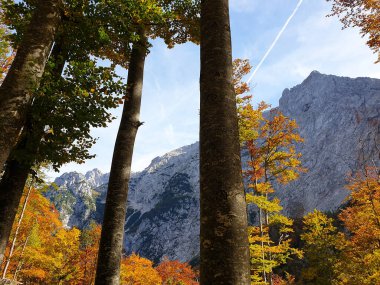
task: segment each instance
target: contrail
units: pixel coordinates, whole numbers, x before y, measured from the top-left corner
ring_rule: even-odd
[[[297,5],[292,13],[287,20],[284,25],[279,32],[269,48],[259,63],[256,67],[251,75],[247,81],[247,83],[251,83],[250,82],[253,78],[257,72],[260,68],[263,63],[266,59],[276,44],[287,27],[290,22],[297,12],[299,8],[303,2],[303,0],[299,0],[298,4]]]

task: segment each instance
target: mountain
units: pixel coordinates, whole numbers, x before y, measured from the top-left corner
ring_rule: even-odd
[[[296,146],[302,154],[302,163],[309,171],[301,175],[300,179],[286,186],[277,186],[278,195],[287,214],[294,217],[299,217],[315,208],[326,211],[337,209],[344,200],[348,193],[344,188],[348,174],[356,171],[367,162],[379,164],[380,122],[380,79],[358,78],[354,79],[321,74],[314,71],[300,84],[290,89],[285,89],[277,107],[287,116],[296,120],[299,126],[299,131],[305,142]],[[188,262],[199,255],[199,181],[198,166],[199,160],[198,143],[183,147],[156,158],[151,163],[144,171],[132,174],[129,196],[128,209],[125,226],[125,249],[127,253],[134,252],[158,262],[163,256]],[[47,194],[60,211],[63,220],[67,226],[85,227],[92,219],[101,222],[104,208],[108,176],[95,169],[83,175],[75,172],[64,174],[55,180],[59,190],[51,190]],[[243,167],[247,159],[247,153],[242,151]],[[253,212],[251,218],[253,223],[255,216]]]
[[[309,171],[300,177],[296,182],[284,187],[279,195],[287,212],[292,216],[301,216],[306,212],[310,212],[315,208],[325,211],[334,210],[342,203],[348,193],[344,188],[348,174],[357,172],[365,164],[379,162],[380,130],[380,80],[368,78],[352,78],[324,75],[314,70],[304,82],[290,89],[285,89],[279,103],[279,108],[283,114],[296,120],[299,126],[299,131],[305,142],[296,149],[303,154],[302,163]]]
[[[55,187],[53,187],[45,194],[54,204],[60,213],[60,215],[64,225],[70,227],[74,226],[82,228],[87,226],[93,220],[102,220],[97,216],[96,198],[108,189],[104,185],[108,182],[109,174],[102,174],[97,168],[91,171],[88,171],[85,175],[75,172],[64,173],[54,181]]]
[[[199,250],[196,240],[199,233],[199,184],[198,165],[199,161],[198,148],[198,142],[170,152],[160,157],[155,158],[144,171],[132,174],[129,193],[129,200],[126,221],[125,249],[129,254],[133,251],[157,261],[165,255],[172,259],[179,259],[188,261],[198,254]],[[54,203],[59,211],[65,226],[76,226],[80,228],[87,226],[91,220],[101,222],[105,203],[108,174],[101,174],[99,170],[95,169],[85,175],[75,172],[66,173],[54,180],[58,189],[51,189],[47,195]],[[86,177],[98,177],[98,179],[87,180]],[[174,236],[182,238],[170,238]]]

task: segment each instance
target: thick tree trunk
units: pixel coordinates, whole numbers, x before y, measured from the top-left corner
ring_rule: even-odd
[[[27,30],[20,45],[17,49],[17,53],[13,63],[3,83],[0,88],[0,172],[2,171],[12,149],[17,142],[19,136],[26,119],[27,110],[31,103],[33,96],[33,90],[38,87],[48,58],[61,17],[61,0],[40,0]]]
[[[14,149],[15,153],[27,153],[29,158],[24,161],[19,161],[11,155],[10,159],[6,164],[5,172],[0,181],[0,258],[0,265],[3,261],[4,255],[7,244],[22,195],[29,174],[34,160],[34,158],[38,151],[40,141],[42,137],[42,133],[38,133],[32,134],[30,130],[28,130],[29,126],[24,129],[26,133]]]
[[[10,159],[6,165],[5,172],[0,181],[0,260],[0,264],[2,264],[6,247],[20,200],[29,174],[40,144],[40,142],[43,136],[43,129],[39,130],[33,130],[31,126],[34,122],[28,122],[24,128],[24,136],[14,149],[15,153],[28,153],[28,161],[20,162],[11,155]],[[55,64],[55,66],[52,72],[56,78],[60,77],[64,68],[66,53],[62,51],[62,41],[54,46],[51,57]]]
[[[33,182],[31,182],[27,192],[26,195],[23,205],[21,213],[19,218],[17,224],[14,236],[12,242],[9,254],[3,271],[2,277],[3,279],[6,278],[7,271],[11,260],[16,243],[19,230],[20,229],[23,218],[29,199],[31,191],[33,186]]]
[[[3,261],[5,251],[12,227],[23,192],[24,188],[30,169],[31,168],[20,163],[15,160],[11,160],[7,165],[4,174],[0,183],[0,252],[0,265]]]
[[[232,66],[231,45],[228,0],[201,0],[201,37],[200,114],[200,172],[201,218],[201,252],[200,279],[202,285],[218,285],[222,284],[235,285],[250,285],[249,247],[248,242],[246,204],[242,178],[236,102],[232,80]]]
[[[128,186],[130,178],[132,157],[135,139],[138,129],[141,124],[139,120],[143,82],[144,69],[145,59],[147,51],[147,41],[143,33],[141,33],[139,42],[133,46],[129,67],[127,84],[128,88],[128,93],[124,103],[124,107],[119,129],[115,144],[108,188],[107,197],[98,256],[98,260],[95,283],[97,285],[112,285],[119,284],[120,266],[124,232],[124,228],[127,204]]]

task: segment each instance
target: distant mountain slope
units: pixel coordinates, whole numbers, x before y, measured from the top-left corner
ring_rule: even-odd
[[[375,164],[379,161],[378,150],[374,147],[380,145],[380,80],[367,78],[346,78],[312,72],[304,82],[290,89],[284,91],[278,108],[286,115],[298,121],[301,135],[305,138],[305,143],[297,146],[298,150],[303,154],[302,163],[310,170],[301,176],[299,180],[284,187],[278,187],[279,196],[287,213],[293,216],[300,216],[316,208],[323,210],[332,210],[337,208],[348,194],[344,187],[347,175],[350,171],[355,172],[363,163],[362,153],[374,159]],[[135,251],[144,256],[157,261],[166,255],[170,258],[189,261],[199,254],[199,207],[198,142],[173,151],[154,159],[144,171],[132,175],[126,224],[125,247],[127,252]],[[84,227],[92,218],[100,222],[104,207],[108,174],[103,175],[96,169],[84,175],[77,173],[65,173],[55,181],[60,187],[60,191],[50,191],[48,195],[56,204],[62,215],[66,225]],[[243,165],[247,157],[243,151]]]
[[[299,216],[316,208],[327,211],[337,208],[347,195],[347,191],[343,190],[348,172],[356,172],[363,163],[361,156],[363,152],[369,157],[379,160],[379,150],[374,145],[380,146],[380,79],[358,78],[354,79],[329,75],[324,75],[314,71],[303,83],[292,88],[284,91],[279,103],[280,110],[286,115],[296,120],[300,128],[300,134],[305,139],[304,143],[299,145],[298,149],[303,155],[302,161],[304,166],[309,169],[308,173],[302,175],[300,179],[285,188],[280,195],[287,212],[293,216]]]
[[[102,192],[106,190],[105,184],[108,183],[109,174],[102,174],[97,168],[91,171],[88,171],[85,175],[75,172],[64,173],[54,181],[58,189],[53,188],[45,194],[55,205],[59,211],[64,225],[69,227],[76,226],[81,228],[87,226],[92,220],[96,219],[100,220],[97,213],[96,200],[98,196],[101,196]]]

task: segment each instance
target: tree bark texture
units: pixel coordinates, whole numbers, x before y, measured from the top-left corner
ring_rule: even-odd
[[[248,241],[246,203],[242,177],[236,102],[232,79],[232,66],[231,43],[228,0],[201,0],[201,63],[200,86],[200,200],[201,208],[200,235],[201,249],[200,280],[202,285],[246,285],[250,284],[249,246]]]
[[[18,161],[17,154],[15,158],[11,153],[5,168],[5,172],[0,181],[0,265],[3,261],[4,255],[7,243],[10,235],[17,210],[27,179],[36,157],[44,131],[43,129],[37,130],[32,128],[33,122],[29,120],[23,127],[24,133],[21,139],[14,149],[14,153],[20,153],[27,154],[28,158],[23,157],[23,161]],[[63,72],[65,61],[66,53],[62,51],[62,42],[58,42],[54,47],[50,58],[55,62],[55,66],[52,72],[55,78],[59,78]]]
[[[39,0],[35,11],[28,28],[19,47],[12,65],[3,83],[0,88],[0,172],[2,171],[12,149],[16,144],[26,119],[26,114],[33,98],[33,92],[39,85],[54,39],[57,30],[61,20],[61,0]]]
[[[23,218],[26,208],[28,204],[29,199],[32,188],[33,181],[31,183],[26,194],[21,213],[19,218],[17,224],[15,232],[11,245],[10,251],[3,271],[2,278],[5,279],[6,277],[7,272],[11,259],[12,259],[15,246],[19,230],[20,229]]]
[[[23,192],[26,181],[30,170],[30,165],[29,167],[20,163],[16,160],[11,160],[6,166],[5,171],[1,180],[0,185],[0,254],[0,264],[2,264],[4,257],[4,255],[11,231],[12,227],[18,208]]]
[[[139,122],[145,59],[147,52],[147,40],[141,32],[139,42],[134,44],[131,55],[128,74],[127,84],[128,92],[125,101],[120,125],[115,144],[110,175],[103,223],[98,258],[95,285],[115,285],[120,283],[120,264],[122,252],[125,219],[127,206],[128,185],[130,179],[132,158],[135,139],[139,126],[143,123]]]

